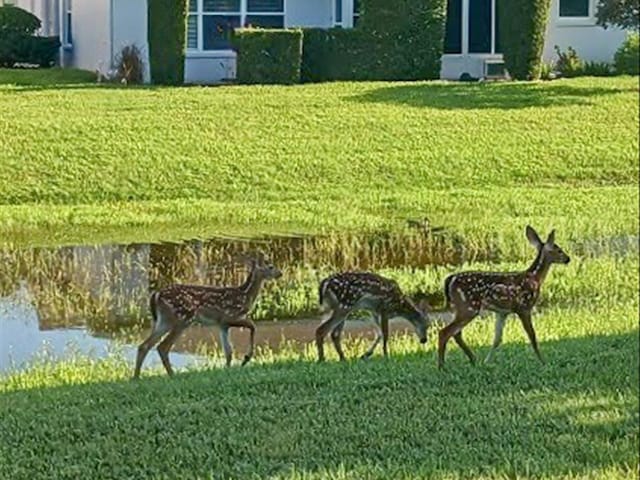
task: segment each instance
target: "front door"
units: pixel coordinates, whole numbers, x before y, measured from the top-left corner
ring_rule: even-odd
[[[496,12],[496,0],[448,0],[444,52],[446,54],[501,54]]]

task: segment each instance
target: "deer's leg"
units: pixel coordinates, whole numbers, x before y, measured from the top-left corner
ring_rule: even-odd
[[[383,335],[381,326],[382,320],[380,315],[374,312],[371,312],[372,317],[373,321],[376,331],[376,336],[369,348],[360,358],[364,360],[370,358],[373,353],[382,339]]]
[[[438,352],[438,368],[443,368],[444,364],[446,345],[450,338],[456,335],[476,316],[477,312],[468,311],[464,312],[456,311],[454,321],[439,331]]]
[[[463,351],[466,355],[471,363],[475,365],[475,356],[470,348],[463,339],[462,335],[462,331],[460,331],[453,336],[454,340]]]
[[[174,372],[171,366],[169,358],[169,352],[175,342],[179,337],[185,329],[187,327],[181,326],[175,326],[169,333],[160,343],[157,348],[158,353],[160,357],[164,367],[168,375],[172,376]]]
[[[220,341],[224,352],[225,358],[225,366],[230,367],[232,359],[233,350],[229,339],[229,331],[227,326],[220,326]]]
[[[492,347],[484,361],[484,363],[490,362],[499,346],[500,346],[502,342],[503,332],[506,321],[507,315],[502,313],[496,313],[496,319],[494,337]]]
[[[389,319],[386,315],[382,315],[381,322],[382,337],[383,347],[383,353],[384,357],[388,357],[388,351],[389,329]]]
[[[341,335],[345,324],[345,320],[336,325],[331,332],[331,338],[337,353],[339,357],[340,361],[345,361],[346,359],[345,355],[342,349],[341,342]]]
[[[242,366],[246,365],[252,358],[254,353],[255,335],[256,326],[255,326],[254,322],[246,318],[241,318],[226,322],[228,327],[239,327],[249,329],[250,333],[250,341],[249,348],[242,362]]]
[[[150,349],[159,342],[162,337],[171,329],[171,325],[159,311],[158,313],[158,319],[153,325],[152,330],[148,338],[141,343],[138,348],[135,368],[133,378],[135,379],[139,378],[141,367]]]
[[[525,331],[529,339],[535,353],[541,363],[545,363],[542,357],[538,347],[536,335],[532,324],[530,312],[519,312],[518,315],[521,321]]]
[[[332,312],[331,316],[322,322],[316,330],[315,335],[316,343],[318,354],[318,362],[322,362],[325,358],[324,353],[324,339],[329,332],[337,325],[345,320],[344,312],[337,309]]]

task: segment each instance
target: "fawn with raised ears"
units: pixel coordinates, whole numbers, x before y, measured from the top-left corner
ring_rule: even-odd
[[[250,346],[241,365],[247,364],[253,356],[255,332],[255,324],[248,317],[264,282],[281,277],[281,272],[260,253],[254,258],[243,257],[243,261],[249,266],[250,272],[245,282],[237,287],[219,287],[175,284],[153,293],[150,299],[150,308],[152,315],[152,331],[148,338],[139,346],[134,374],[134,378],[138,378],[142,364],[149,350],[166,335],[157,348],[160,357],[164,367],[169,375],[174,375],[169,359],[169,352],[175,342],[186,328],[195,323],[207,326],[217,326],[220,330],[220,340],[225,354],[226,366],[230,366],[233,351],[229,339],[229,329],[233,327],[247,328],[250,332]]]
[[[422,344],[427,342],[427,330],[430,323],[426,314],[426,306],[422,301],[419,307],[410,299],[404,295],[396,282],[372,273],[364,272],[345,272],[329,276],[320,283],[319,292],[320,305],[329,315],[316,330],[316,342],[319,363],[324,360],[324,338],[330,331],[332,341],[341,361],[346,360],[341,345],[341,335],[346,319],[352,311],[367,311],[371,316],[377,331],[376,338],[368,350],[361,358],[365,359],[371,356],[382,339],[384,356],[388,356],[389,319],[397,317],[403,317],[412,324]]]
[[[541,287],[553,263],[568,264],[571,258],[555,243],[555,233],[553,229],[544,243],[532,227],[526,226],[526,237],[537,250],[537,256],[529,268],[521,272],[464,272],[448,276],[445,280],[445,296],[448,304],[454,311],[454,320],[439,332],[438,355],[438,367],[443,368],[447,343],[452,336],[473,364],[476,359],[462,337],[462,329],[468,324],[482,311],[495,312],[496,320],[493,344],[485,362],[490,360],[502,341],[503,330],[508,315],[515,314],[519,317],[535,353],[539,360],[544,363],[538,347],[536,336],[531,319],[531,312],[538,299]]]

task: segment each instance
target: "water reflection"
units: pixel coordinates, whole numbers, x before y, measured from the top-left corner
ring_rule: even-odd
[[[407,232],[400,234],[384,234],[368,236],[296,237],[279,237],[260,240],[220,239],[179,243],[84,246],[0,251],[0,370],[7,369],[11,361],[19,365],[41,349],[44,341],[53,354],[61,354],[70,341],[82,352],[104,355],[115,337],[143,331],[148,322],[148,298],[151,291],[174,282],[219,285],[238,285],[245,279],[246,268],[233,260],[240,255],[261,248],[285,273],[281,282],[266,288],[279,288],[276,301],[283,291],[301,282],[301,272],[331,271],[351,269],[377,269],[393,267],[453,264],[468,260],[494,260],[496,253],[475,251],[459,239]],[[257,332],[257,343],[276,349],[284,339],[307,343],[312,337],[318,318],[308,322],[263,322]],[[621,237],[575,242],[571,249],[580,255],[623,254],[638,252],[638,236]],[[175,347],[177,352],[194,352],[202,342],[216,348],[215,331],[195,327],[188,330]],[[302,293],[309,307],[307,317],[316,310],[317,294],[315,287]],[[247,339],[246,333],[234,331],[232,337],[238,351],[246,351]],[[347,334],[360,335],[369,334],[368,326],[356,322],[347,327]],[[279,315],[263,310],[257,313],[265,320]],[[134,355],[130,347],[124,354]],[[406,328],[402,323],[396,329]]]

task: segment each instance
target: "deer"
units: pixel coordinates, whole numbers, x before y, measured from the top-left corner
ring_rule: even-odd
[[[373,321],[377,332],[375,339],[367,351],[360,358],[369,359],[381,340],[383,345],[383,356],[388,357],[389,320],[396,317],[404,318],[412,324],[421,344],[427,343],[427,330],[431,323],[427,314],[426,302],[422,300],[418,306],[408,297],[404,295],[396,281],[368,272],[343,272],[334,274],[322,280],[319,286],[319,301],[321,308],[327,316],[316,329],[315,336],[319,362],[324,362],[324,339],[329,332],[340,361],[346,360],[341,344],[341,336],[347,317],[354,311],[365,311]]]
[[[236,287],[223,287],[177,284],[173,284],[155,292],[150,297],[150,307],[152,318],[152,330],[148,338],[139,345],[133,379],[139,378],[141,367],[150,349],[160,342],[157,349],[164,368],[170,377],[174,374],[169,358],[169,352],[180,335],[192,324],[219,327],[220,342],[224,351],[226,368],[231,365],[233,350],[229,340],[229,329],[237,326],[250,331],[250,344],[241,366],[247,365],[253,356],[256,326],[248,316],[265,282],[282,276],[281,271],[267,260],[262,253],[258,253],[255,258],[241,257],[241,261],[249,267],[249,273],[244,283]]]
[[[518,272],[486,272],[472,271],[453,274],[445,278],[444,287],[447,306],[453,310],[454,319],[439,332],[438,351],[438,368],[443,369],[447,343],[452,337],[468,358],[471,363],[475,364],[475,356],[462,337],[462,329],[482,312],[486,311],[493,312],[496,318],[494,337],[492,346],[484,362],[488,363],[502,342],[503,332],[507,318],[511,313],[518,316],[536,356],[541,363],[545,363],[538,346],[536,335],[532,322],[532,310],[537,302],[543,284],[552,264],[569,264],[570,258],[555,242],[555,230],[551,231],[544,243],[537,233],[531,226],[527,225],[525,231],[527,239],[537,251],[537,255],[527,270]]]

